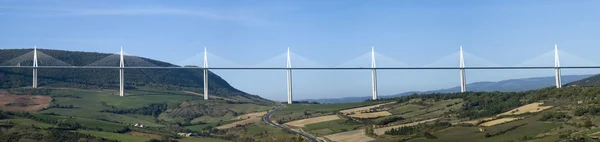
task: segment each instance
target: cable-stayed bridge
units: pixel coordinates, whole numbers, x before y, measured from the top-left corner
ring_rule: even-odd
[[[122,48],[120,52],[115,54],[111,54],[106,57],[86,65],[75,66],[55,58],[40,51],[35,47],[32,51],[1,63],[0,68],[25,68],[32,69],[33,73],[33,88],[38,87],[37,78],[39,69],[119,69],[119,91],[120,96],[124,96],[125,69],[201,69],[204,73],[204,99],[208,99],[208,70],[286,70],[287,94],[287,101],[291,104],[293,99],[292,70],[367,70],[371,71],[371,89],[372,99],[378,99],[378,84],[377,70],[459,70],[459,75],[461,92],[467,92],[466,84],[467,76],[465,70],[490,70],[553,69],[557,88],[562,88],[561,69],[592,69],[600,67],[592,62],[582,59],[585,64],[581,64],[572,66],[561,66],[559,58],[559,50],[555,44],[554,50],[532,59],[516,66],[502,66],[462,51],[462,45],[458,52],[447,56],[424,66],[409,66],[392,58],[386,56],[375,52],[373,47],[370,52],[350,61],[334,67],[329,67],[312,61],[290,52],[289,47],[286,53],[277,56],[255,66],[247,67],[235,67],[235,65],[230,67],[212,67],[208,65],[209,53],[205,50],[201,56],[203,61],[202,66],[160,66],[148,61],[144,58],[131,55],[124,52]],[[554,56],[554,65],[532,65],[529,63],[544,59],[549,55]],[[488,64],[487,66],[483,65],[477,66],[465,66],[465,55]],[[309,63],[311,67],[298,67],[292,66],[292,56],[299,56],[299,59]],[[282,63],[276,61],[280,58],[285,58],[285,67],[275,67],[267,66],[273,62]],[[394,62],[394,64],[378,65],[376,61],[386,60]],[[451,62],[458,63],[458,66],[448,66],[438,65],[443,62]],[[371,61],[362,63],[359,65],[351,64],[356,61]]]

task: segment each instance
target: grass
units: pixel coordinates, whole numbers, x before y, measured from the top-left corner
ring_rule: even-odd
[[[259,123],[257,124],[253,124],[246,127],[245,128],[245,134],[254,135],[266,132],[270,134],[283,135],[287,135],[287,133],[276,127],[271,126],[263,123]]]
[[[360,124],[346,124],[342,123],[346,120],[339,119],[338,120],[328,121],[310,124],[306,125],[304,129],[304,130],[309,132],[320,136],[325,135],[342,132],[355,130],[360,128],[364,125]],[[332,132],[328,133],[322,133],[327,130],[322,130],[324,129],[328,129]],[[314,133],[311,131],[315,131]]]
[[[9,121],[19,125],[33,125],[40,128],[49,128],[56,127],[55,125],[51,124],[49,124],[33,120],[29,119],[6,119],[1,121]]]
[[[425,106],[413,104],[405,104],[407,105],[403,105],[390,110],[391,113],[394,114],[402,114],[408,112],[415,111],[420,109],[425,108]]]
[[[84,126],[84,127],[93,128],[102,128],[104,132],[105,131],[111,132],[121,130],[125,127],[127,127],[125,125],[108,122],[104,121],[91,119],[74,117],[68,118],[70,117],[62,116],[45,115],[41,114],[31,114],[41,119],[55,120],[66,119],[74,121]]]
[[[230,110],[237,112],[240,114],[244,114],[254,112],[268,111],[269,110],[276,107],[277,106],[267,106],[252,104],[225,104],[225,108],[226,107]]]
[[[225,120],[227,121],[217,122],[209,123],[196,125],[186,126],[183,128],[189,129],[194,131],[198,131],[198,132],[202,131],[206,128],[210,126],[211,127],[216,127],[222,125],[228,124],[231,123],[236,122],[236,120]]]
[[[93,131],[89,131],[82,130],[76,132],[87,134],[94,136],[101,137],[103,138],[116,140],[126,142],[145,142],[151,139],[152,138],[137,136],[135,136],[127,134],[112,133],[108,132]]]
[[[445,100],[433,102],[429,101],[424,102],[427,104],[433,105],[429,107],[424,107],[420,109],[407,113],[401,114],[400,116],[404,118],[411,118],[419,116],[418,117],[418,119],[425,119],[430,118],[437,117],[445,112],[449,111],[452,109],[456,110],[460,108],[461,107],[461,103],[457,104],[454,103],[462,102],[462,99],[454,99],[450,100]],[[454,104],[450,107],[447,107],[447,105],[451,105],[449,104]]]
[[[227,140],[225,140],[212,138],[208,138],[192,137],[185,137],[187,138],[178,139],[179,142],[231,142]]]

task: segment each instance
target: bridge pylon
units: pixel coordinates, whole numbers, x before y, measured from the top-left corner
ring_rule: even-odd
[[[559,55],[558,53],[557,44],[555,44],[555,70],[556,84],[556,88],[562,88],[561,72],[560,67]]]
[[[376,100],[378,99],[377,84],[377,78],[376,65],[375,56],[374,47],[372,47],[371,55],[372,59],[371,65],[372,71],[372,100]]]
[[[465,67],[463,53],[462,46],[460,46],[459,56],[460,60],[459,69],[460,67],[460,78],[461,88],[461,92],[465,92],[467,91],[466,86],[466,75],[464,67]]]
[[[119,86],[120,90],[119,88],[119,94],[120,96],[124,96],[124,81],[125,83],[124,76],[124,66],[125,68],[124,61],[123,49],[121,46],[120,55],[120,59],[119,76],[119,80],[120,78],[119,84],[120,82]]]
[[[34,46],[34,51],[33,55],[34,53],[33,60],[33,73],[32,88],[37,88],[38,84],[37,78],[38,76],[38,65],[37,50],[37,46]]]
[[[208,94],[209,96],[208,91],[208,68],[207,53],[206,46],[204,50],[204,54],[203,71],[203,86],[204,100],[208,100],[209,99]]]
[[[287,66],[286,64],[287,72],[287,87],[288,101],[287,99],[288,104],[292,104],[293,97],[292,94],[292,76],[291,63],[290,50],[288,46],[287,53]]]

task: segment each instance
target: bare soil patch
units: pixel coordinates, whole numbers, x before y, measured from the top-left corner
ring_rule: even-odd
[[[265,111],[261,112],[250,113],[242,115],[241,115],[233,119],[241,120],[245,119],[249,119],[253,117],[261,117],[263,116],[268,112]]]
[[[349,115],[350,117],[361,118],[375,118],[383,116],[388,116],[393,115],[390,112],[386,111],[380,111],[380,112],[364,113],[359,113],[351,115]]]
[[[33,112],[38,111],[44,108],[48,107],[51,102],[52,98],[48,96],[44,96],[22,95],[17,95],[5,93],[0,93],[0,109],[8,111],[22,111]]]
[[[161,136],[159,135],[146,133],[134,131],[130,131],[132,132],[128,132],[127,134],[135,136],[149,137],[150,138],[161,139]]]
[[[246,114],[246,117],[237,117],[242,119],[244,120],[237,121],[229,124],[223,125],[216,127],[218,129],[226,129],[235,127],[238,125],[246,125],[260,122],[263,115],[267,113],[265,112],[256,112],[258,113],[254,113]],[[243,114],[242,116],[244,116]]]
[[[375,140],[375,139],[370,137],[365,134],[365,130],[364,129],[361,129],[357,130],[339,133],[325,136],[324,137],[332,141],[341,142],[365,142]]]
[[[312,118],[310,118],[299,120],[294,121],[286,123],[285,124],[290,126],[299,127],[304,127],[305,125],[322,122],[335,120],[340,119],[337,115],[327,115],[329,116],[324,116]]]
[[[524,119],[522,118],[501,118],[499,119],[498,119],[490,121],[485,122],[480,124],[479,126],[492,126],[505,123],[517,120]]]
[[[377,135],[381,135],[385,134],[385,132],[390,130],[394,128],[398,128],[403,127],[412,126],[416,125],[433,121],[437,120],[439,118],[435,118],[431,119],[425,120],[409,123],[393,126],[384,127],[380,128],[374,129],[374,133]]]
[[[379,107],[380,106],[390,104],[396,103],[394,102],[388,102],[390,103],[386,103],[374,105],[362,107],[350,109],[348,109],[340,111],[343,114],[350,114],[355,113],[368,112],[370,109]]]
[[[546,109],[552,108],[554,106],[540,106],[544,104],[542,103],[532,103],[514,109],[497,115],[498,116],[516,115],[527,113],[533,113],[542,111]]]

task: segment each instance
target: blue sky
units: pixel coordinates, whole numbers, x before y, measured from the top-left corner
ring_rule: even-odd
[[[212,1],[112,1],[38,0],[29,1],[11,0],[0,0],[0,48],[29,48],[34,45],[43,48],[116,53],[122,45],[127,53],[179,64],[202,63],[201,58],[195,55],[202,53],[204,47],[208,47],[210,66],[238,65],[243,66],[286,66],[284,53],[289,46],[294,54],[292,59],[295,66],[368,66],[370,48],[375,47],[379,66],[454,66],[458,64],[457,48],[462,45],[467,53],[466,66],[517,65],[553,65],[551,52],[554,44],[560,45],[562,65],[600,64],[600,47],[599,10],[600,2],[591,0],[571,1],[524,1],[518,0],[496,1],[483,1],[473,0],[461,1],[383,0],[377,1],[355,0],[261,1],[257,0],[229,1],[216,0]],[[314,98],[332,98],[346,96],[369,96],[369,71],[299,71],[294,74],[297,99]],[[400,93],[406,91],[446,88],[458,85],[458,71],[380,71],[380,95]],[[285,100],[285,71],[215,71],[241,90],[272,99]],[[493,81],[512,78],[536,76],[551,76],[553,71],[519,71],[519,75],[505,71],[469,71],[468,81]],[[592,70],[580,71],[565,71],[565,74],[596,73]]]

